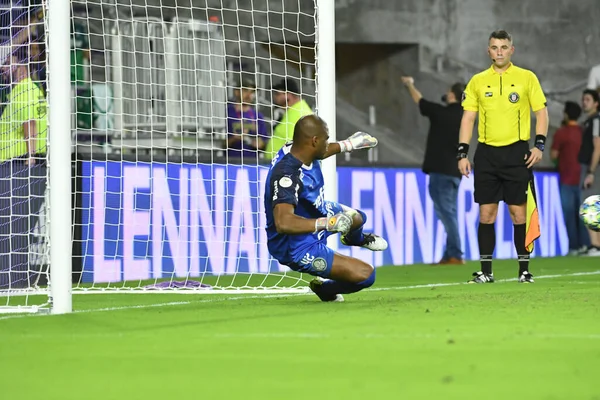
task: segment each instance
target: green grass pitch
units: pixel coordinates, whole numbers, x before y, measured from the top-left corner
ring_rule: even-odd
[[[463,284],[478,267],[477,262],[462,266],[419,266],[385,267],[379,269],[374,289],[347,296],[344,303],[320,303],[314,295],[268,296],[264,297],[217,295],[87,295],[74,297],[74,309],[81,312],[60,316],[0,316],[0,399],[305,399],[600,399],[600,258],[564,258],[532,260],[533,285],[516,284],[517,261],[495,261],[496,284],[476,285]],[[103,312],[100,308],[122,308]]]

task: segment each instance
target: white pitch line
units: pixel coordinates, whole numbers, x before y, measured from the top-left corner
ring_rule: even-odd
[[[74,310],[73,313],[89,313],[124,310],[135,309],[139,309],[156,308],[199,303],[207,303],[238,300],[245,299],[270,298],[277,297],[279,298],[284,297],[289,297],[303,295],[306,293],[301,293],[299,294],[284,294],[262,295],[246,295],[231,297],[212,297],[207,299],[192,301],[183,301],[148,304],[113,307],[90,309]],[[12,315],[0,316],[0,321],[3,320],[30,317],[50,316],[53,314],[18,314]]]
[[[274,298],[303,296],[312,293],[299,293],[297,294],[283,294],[261,295],[243,295],[232,297],[217,297],[196,301],[187,301],[169,302],[152,304],[102,308],[94,309],[75,310],[74,313],[87,313],[113,311],[133,309],[159,308],[180,305],[187,305],[195,303],[206,303],[247,299],[268,298]],[[368,292],[401,290],[464,285],[468,282],[451,282],[449,283],[438,283],[403,286],[376,288],[372,288],[365,290]],[[543,275],[535,276],[535,279],[550,279],[567,277],[582,276],[600,275],[600,269],[599,271],[583,272],[579,272],[567,274]],[[15,315],[0,316],[0,321],[10,319],[30,317],[48,316],[53,314],[19,314]],[[516,281],[516,278],[504,279],[496,280],[497,283],[512,282]]]
[[[391,287],[373,288],[367,289],[367,291],[380,291],[403,290],[409,289],[428,288],[436,287],[455,286],[465,285],[469,283],[464,282],[437,283],[406,286]],[[545,275],[535,276],[534,277],[535,280],[540,279],[550,279],[568,277],[581,276],[600,275],[600,271],[593,271],[591,272],[580,272],[568,274]],[[509,278],[507,279],[501,279],[494,281],[497,283],[513,282],[517,281],[517,278]]]

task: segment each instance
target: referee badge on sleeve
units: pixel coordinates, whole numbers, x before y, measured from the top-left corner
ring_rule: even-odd
[[[463,91],[461,98],[461,102],[464,102],[466,98],[466,92]]]
[[[519,101],[520,97],[518,93],[516,92],[511,92],[508,97],[509,101],[512,103],[517,103]]]

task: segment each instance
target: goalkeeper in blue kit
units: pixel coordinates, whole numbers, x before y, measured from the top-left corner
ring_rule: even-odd
[[[386,240],[374,234],[362,233],[367,218],[364,212],[324,199],[324,183],[320,161],[337,153],[370,148],[377,146],[377,139],[364,132],[357,132],[346,140],[328,144],[328,125],[317,115],[308,115],[301,118],[295,125],[292,143],[285,145],[274,158],[267,178],[265,192],[265,208],[267,223],[268,248],[271,255],[281,263],[296,271],[327,279],[315,279],[310,282],[310,289],[323,301],[343,301],[342,294],[354,293],[371,286],[375,280],[375,268],[361,260],[336,253],[327,246],[327,237],[340,232],[342,244],[367,248],[373,251],[384,251],[388,246]]]

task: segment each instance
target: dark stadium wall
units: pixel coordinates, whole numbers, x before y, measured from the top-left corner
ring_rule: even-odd
[[[363,1],[357,0],[336,1],[336,38],[338,42],[369,43],[417,43],[432,50],[432,54],[443,55],[460,60],[475,67],[484,66],[488,63],[484,42],[493,29],[505,28],[514,34],[516,48],[515,61],[536,71],[547,85],[561,87],[577,81],[586,76],[590,66],[600,64],[600,3],[596,0],[450,0],[446,1],[426,0],[404,0],[400,1],[380,0]]]

